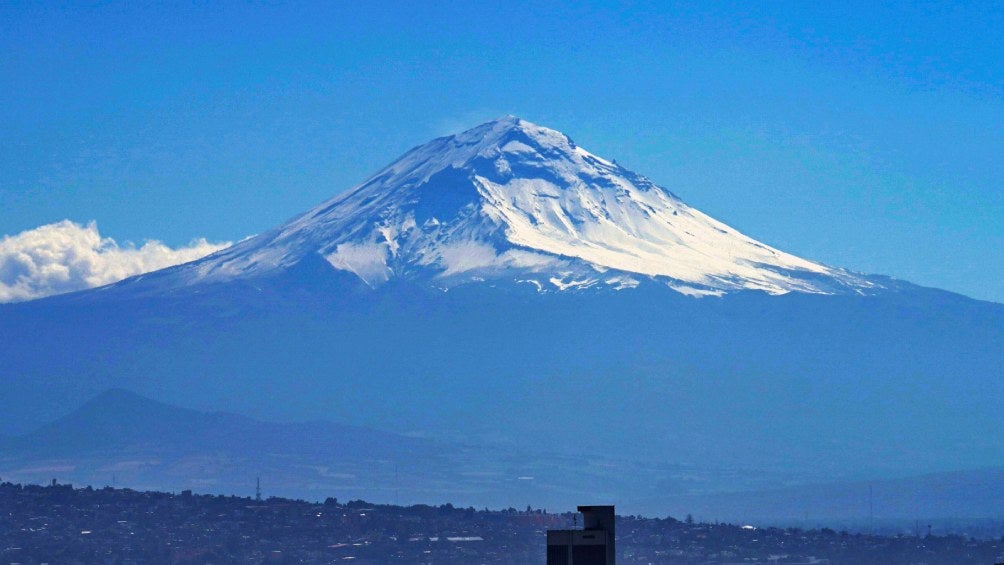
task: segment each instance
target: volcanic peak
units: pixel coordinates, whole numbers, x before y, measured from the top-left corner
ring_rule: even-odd
[[[815,293],[867,292],[879,286],[871,279],[793,256],[756,241],[688,206],[670,191],[637,174],[580,148],[565,134],[509,115],[452,136],[438,138],[411,150],[361,184],[339,194],[281,226],[182,269],[190,282],[255,276],[292,267],[310,255],[320,255],[332,268],[353,273],[374,289],[394,278],[408,278],[443,289],[487,281],[531,284],[540,292],[591,288],[624,289],[653,282],[696,297],[740,290],[760,290],[775,294],[793,291]]]

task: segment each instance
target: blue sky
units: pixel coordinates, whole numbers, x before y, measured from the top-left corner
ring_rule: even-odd
[[[769,3],[577,3],[561,7],[541,3],[351,3],[134,7],[133,3],[82,7],[9,3],[0,6],[0,235],[66,219],[97,222],[105,236],[141,242],[149,237],[177,246],[197,237],[231,241],[266,229],[358,182],[414,145],[508,113],[561,130],[588,149],[652,178],[702,210],[769,244],[815,260],[1004,302],[1004,56],[1004,10],[1000,3],[773,2]]]

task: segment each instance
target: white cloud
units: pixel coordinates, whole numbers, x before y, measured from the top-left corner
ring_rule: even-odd
[[[113,238],[102,238],[95,222],[85,225],[65,220],[4,237],[0,242],[0,302],[15,302],[105,285],[136,275],[195,260],[229,246],[230,242],[212,243],[202,238],[194,240],[184,247],[172,248],[158,241],[150,240],[137,247],[129,241],[119,245]]]

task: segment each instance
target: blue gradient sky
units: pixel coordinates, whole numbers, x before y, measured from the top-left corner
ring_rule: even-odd
[[[5,3],[0,8],[0,235],[63,219],[96,220],[105,235],[137,241],[152,237],[176,245],[198,236],[230,241],[265,229],[360,181],[410,147],[507,113],[564,131],[587,148],[652,178],[698,208],[773,246],[819,261],[1004,302],[1004,51],[1002,3],[775,3],[581,3],[562,9],[542,3],[359,3],[333,5],[146,7],[119,4],[84,8]]]

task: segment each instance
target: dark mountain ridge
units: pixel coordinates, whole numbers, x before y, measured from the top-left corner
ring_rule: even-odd
[[[273,423],[224,412],[203,412],[162,403],[123,389],[110,389],[89,400],[76,410],[29,433],[8,439],[2,443],[6,456],[58,457],[142,454],[149,455],[182,455],[194,453],[229,452],[251,454],[289,453],[301,457],[353,458],[358,459],[396,457],[403,460],[416,457],[433,458],[442,455],[444,448],[428,440],[406,437],[364,428],[321,421],[290,423]]]

